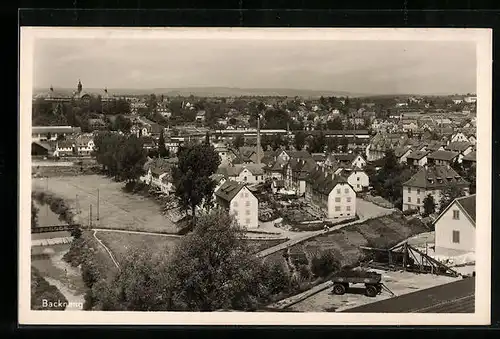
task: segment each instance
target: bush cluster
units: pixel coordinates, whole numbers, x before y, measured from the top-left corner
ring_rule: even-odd
[[[58,215],[60,220],[69,224],[72,224],[74,220],[74,214],[67,203],[62,198],[58,197],[51,193],[42,191],[33,191],[32,196],[36,201],[42,205],[46,205],[48,204],[52,212]]]

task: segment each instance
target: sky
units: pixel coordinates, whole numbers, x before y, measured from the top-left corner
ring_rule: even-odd
[[[236,40],[181,40],[77,39],[40,39],[35,42],[33,82],[35,88],[74,88],[80,78],[84,88],[118,88],[125,89],[216,87],[249,88],[268,88],[339,91],[368,94],[463,94],[476,92],[476,50],[474,42],[440,41],[358,41]]]

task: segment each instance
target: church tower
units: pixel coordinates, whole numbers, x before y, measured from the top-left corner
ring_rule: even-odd
[[[82,85],[80,80],[79,80],[77,88],[77,93],[78,93],[80,94],[82,90]]]

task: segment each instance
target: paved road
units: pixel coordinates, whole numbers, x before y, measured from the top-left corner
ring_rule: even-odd
[[[412,293],[397,297],[345,310],[342,312],[365,313],[474,313],[475,303],[475,278],[465,278],[465,279]]]
[[[382,216],[393,213],[396,210],[392,209],[387,209],[376,205],[368,201],[364,200],[360,198],[356,198],[356,212],[359,216],[361,218],[370,218]]]

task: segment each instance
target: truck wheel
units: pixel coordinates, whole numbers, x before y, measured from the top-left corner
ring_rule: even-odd
[[[377,292],[380,293],[381,293],[382,289],[382,285],[377,285],[376,288],[377,288]]]
[[[366,288],[366,295],[369,297],[374,297],[378,294],[377,287],[376,287],[372,285],[367,285]]]
[[[338,295],[342,295],[345,294],[346,290],[345,286],[342,284],[336,284],[333,286],[333,290],[334,294]]]

